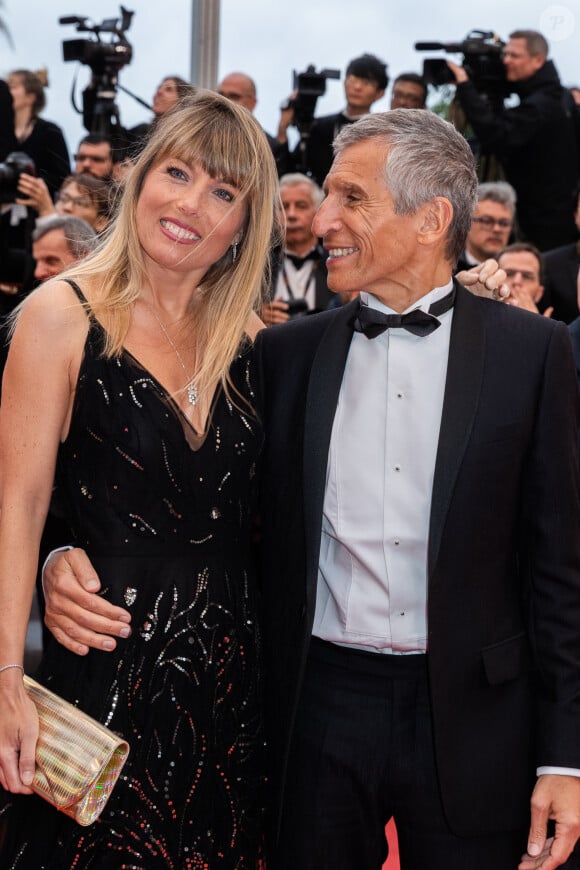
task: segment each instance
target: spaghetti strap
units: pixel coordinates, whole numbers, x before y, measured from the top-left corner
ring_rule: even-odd
[[[90,313],[90,306],[86,298],[77,283],[71,279],[65,278],[63,280],[70,285],[73,290],[81,303],[86,307]]]

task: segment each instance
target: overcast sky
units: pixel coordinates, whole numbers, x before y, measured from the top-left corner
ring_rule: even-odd
[[[386,61],[391,81],[400,71],[421,71],[422,62],[426,55],[413,50],[415,41],[458,42],[473,28],[494,31],[505,40],[511,30],[522,27],[541,30],[550,42],[552,57],[565,84],[580,83],[580,0],[557,5],[535,0],[491,0],[477,5],[447,0],[400,0],[357,0],[356,4],[339,0],[221,0],[219,76],[237,69],[248,73],[256,80],[258,89],[257,118],[270,133],[276,133],[279,104],[291,90],[293,69],[302,72],[309,66],[344,69],[349,60],[367,51]],[[62,40],[79,37],[73,25],[60,26],[57,19],[67,15],[87,16],[96,23],[119,15],[119,6],[108,0],[4,0],[0,13],[11,32],[14,48],[0,35],[0,73],[4,75],[14,68],[47,68],[50,82],[44,116],[62,125],[71,153],[85,131],[71,106],[70,91],[76,74],[78,98],[90,75],[87,66],[62,62]],[[120,83],[149,102],[160,79],[170,73],[190,78],[191,4],[188,0],[126,0],[127,7],[135,12],[128,36],[134,50],[132,63],[120,71]],[[342,81],[328,80],[327,94],[318,101],[317,115],[338,111],[344,105]],[[121,92],[117,98],[123,124],[129,126],[149,119],[150,113]],[[388,96],[374,106],[376,110],[388,108]]]

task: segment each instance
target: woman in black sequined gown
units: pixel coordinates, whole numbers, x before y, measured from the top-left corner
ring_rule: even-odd
[[[250,312],[257,299],[272,228],[276,177],[267,143],[251,116],[221,98],[201,92],[162,123],[129,179],[119,218],[103,250],[61,281],[42,287],[23,308],[10,351],[0,429],[3,464],[3,516],[0,528],[0,666],[20,663],[35,564],[25,534],[36,544],[48,498],[46,486],[58,447],[56,474],[59,501],[66,507],[76,541],[92,559],[105,599],[132,611],[132,634],[111,653],[95,651],[80,657],[53,643],[43,658],[39,680],[121,734],[132,745],[129,761],[99,821],[84,829],[26,790],[23,774],[31,743],[27,728],[36,721],[17,667],[0,671],[0,783],[7,789],[0,814],[0,867],[58,870],[69,868],[257,868],[264,863],[265,750],[261,711],[257,593],[250,548],[252,497],[262,435],[254,403],[251,344],[247,336],[257,325]],[[144,265],[138,292],[107,303],[94,280],[100,265],[115,254],[115,241],[125,241],[125,261],[134,250],[130,226],[134,216]],[[39,438],[14,445],[15,425],[33,430]],[[122,306],[129,314],[125,331],[115,319]],[[69,392],[58,379],[71,379]]]

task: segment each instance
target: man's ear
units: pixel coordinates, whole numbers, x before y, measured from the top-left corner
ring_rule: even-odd
[[[432,244],[440,239],[446,239],[451,222],[453,218],[453,208],[449,200],[444,197],[436,197],[423,205],[419,211],[419,242],[426,244]]]

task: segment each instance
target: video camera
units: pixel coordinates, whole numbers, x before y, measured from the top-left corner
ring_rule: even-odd
[[[120,6],[121,18],[104,19],[100,24],[89,23],[89,18],[77,16],[67,16],[59,18],[59,24],[75,24],[77,31],[93,34],[94,38],[67,40],[63,41],[63,58],[66,62],[77,61],[89,67],[92,73],[91,82],[83,93],[83,122],[87,130],[92,133],[104,134],[112,138],[121,130],[118,109],[115,102],[118,84],[118,73],[121,68],[131,62],[133,49],[126,37],[134,13]],[[101,34],[111,34],[111,38],[108,42],[101,39]]]
[[[11,152],[3,163],[0,163],[0,204],[13,203],[19,195],[18,190],[18,182],[21,174],[24,173],[35,176],[36,172],[34,161],[24,152]]]
[[[312,123],[318,98],[326,93],[326,79],[340,79],[340,71],[335,69],[324,69],[317,73],[313,64],[309,65],[304,73],[293,72],[293,89],[297,94],[282,107],[282,109],[293,108],[294,112],[294,123],[302,133],[307,133]]]
[[[448,53],[463,53],[463,66],[477,89],[495,103],[500,103],[509,92],[501,55],[505,44],[493,31],[471,30],[464,41],[458,43],[420,42],[415,43],[414,48],[419,51],[431,51],[442,50]],[[444,59],[425,59],[423,66],[423,76],[428,84],[439,86],[456,82],[455,78]]]
[[[132,48],[125,35],[130,26],[133,13],[121,6],[121,16],[120,27],[118,18],[105,19],[99,24],[88,24],[88,18],[76,16],[66,16],[59,19],[60,25],[75,24],[77,31],[93,33],[97,39],[76,39],[63,41],[63,61],[78,61],[90,67],[93,72],[99,74],[106,71],[116,72],[132,60]],[[118,38],[109,42],[102,42],[101,33],[109,33]]]

